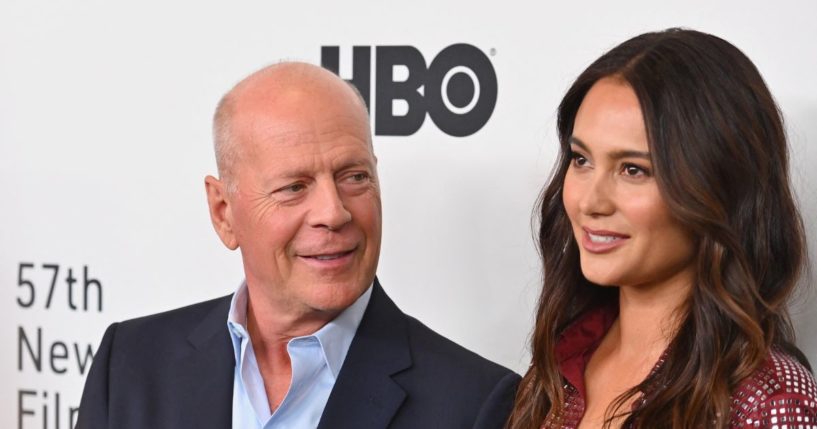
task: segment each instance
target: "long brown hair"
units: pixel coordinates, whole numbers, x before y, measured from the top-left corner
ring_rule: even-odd
[[[577,112],[588,90],[601,78],[615,76],[629,84],[639,98],[659,190],[674,217],[695,235],[697,246],[695,283],[679,328],[671,340],[663,367],[613,402],[608,412],[626,415],[625,426],[657,428],[728,427],[731,391],[764,361],[771,347],[782,348],[807,363],[793,345],[794,335],[786,304],[796,285],[805,259],[805,242],[803,226],[790,188],[786,137],[779,109],[755,66],[738,48],[715,36],[681,28],[659,32],[643,34],[618,45],[590,65],[569,88],[558,109],[558,129],[561,150],[556,169],[540,197],[538,246],[543,262],[543,282],[532,340],[532,362],[520,386],[508,428],[539,428],[548,415],[558,416],[562,412],[563,383],[554,353],[557,340],[565,328],[588,308],[616,298],[618,290],[594,285],[581,274],[578,250],[562,200],[561,192],[570,160],[569,142]],[[622,405],[649,386],[661,386],[635,411],[622,411]]]

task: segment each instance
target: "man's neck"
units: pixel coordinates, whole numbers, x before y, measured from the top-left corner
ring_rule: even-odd
[[[281,342],[285,345],[290,339],[301,336],[311,335],[338,316],[341,311],[321,311],[279,296],[247,279],[247,323],[250,334],[255,339],[261,339],[264,343],[275,344]]]
[[[278,408],[289,390],[292,377],[292,368],[287,346],[292,338],[310,335],[319,330],[337,316],[340,312],[300,311],[293,311],[285,306],[266,298],[263,293],[254,294],[248,284],[247,317],[247,328],[264,385],[271,413]]]

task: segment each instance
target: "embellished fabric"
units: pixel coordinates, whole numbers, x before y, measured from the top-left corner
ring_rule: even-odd
[[[795,359],[782,351],[774,349],[769,354],[764,364],[734,390],[732,398],[730,429],[764,428],[769,429],[817,429],[817,383],[813,375]],[[541,429],[575,429],[582,420],[585,410],[585,393],[584,372],[590,358],[617,317],[617,306],[613,305],[595,309],[583,315],[561,335],[556,347],[556,356],[564,382],[564,397],[563,410],[560,415],[549,415],[543,423]],[[635,401],[633,409],[643,406],[653,392],[644,392],[640,399]],[[663,355],[652,369],[651,374],[659,370],[665,361]]]
[[[817,429],[817,389],[814,376],[804,367],[792,357],[774,349],[764,365],[738,386],[732,397],[731,428]]]

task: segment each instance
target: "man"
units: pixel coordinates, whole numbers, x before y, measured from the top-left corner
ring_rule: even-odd
[[[388,298],[375,277],[381,239],[381,200],[366,108],[353,88],[329,71],[304,63],[283,63],[262,69],[236,85],[221,101],[215,115],[214,130],[220,179],[208,176],[205,181],[210,214],[216,232],[228,248],[241,250],[246,280],[234,295],[161,314],[112,325],[106,332],[86,382],[79,415],[78,428],[366,428],[501,428],[509,411],[519,376],[454,344],[403,313]]]

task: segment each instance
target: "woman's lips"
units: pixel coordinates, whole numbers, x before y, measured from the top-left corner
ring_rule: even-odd
[[[584,233],[582,237],[582,247],[589,252],[598,254],[611,252],[626,243],[630,237],[627,235],[611,231],[601,230],[594,230],[587,228],[583,228]]]

